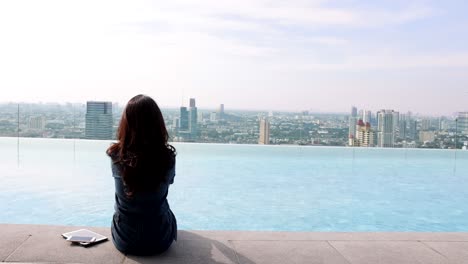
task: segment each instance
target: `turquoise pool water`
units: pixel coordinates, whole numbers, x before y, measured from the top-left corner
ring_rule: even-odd
[[[365,149],[292,146],[272,146],[193,144],[175,144],[178,154],[175,183],[170,190],[169,201],[181,229],[216,230],[272,230],[295,231],[468,231],[468,151],[427,150],[413,149]],[[19,164],[17,157],[17,138],[0,138],[0,223],[19,223],[108,226],[113,212],[113,181],[110,170],[110,162],[104,152],[111,142],[105,141],[42,139],[20,138]]]

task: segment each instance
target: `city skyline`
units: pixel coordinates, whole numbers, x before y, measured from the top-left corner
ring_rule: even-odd
[[[461,113],[456,117],[426,117],[390,110],[380,110],[366,122],[362,121],[369,115],[369,111],[354,107],[346,114],[317,114],[306,111],[300,112],[269,112],[225,110],[222,103],[217,110],[198,110],[195,98],[190,98],[188,108],[184,106],[177,109],[162,109],[167,129],[173,142],[226,143],[251,144],[271,143],[277,145],[285,144],[319,146],[387,147],[396,148],[435,148],[446,149],[461,148],[468,149],[467,113]],[[94,102],[76,105],[72,104],[27,104],[23,105],[9,104],[0,104],[0,136],[13,137],[73,138],[84,139],[110,139],[115,137],[118,124],[122,114],[123,108],[110,102]]]
[[[267,113],[272,112],[297,113],[301,113],[305,111],[316,114],[340,114],[349,115],[349,107],[355,107],[367,113],[371,113],[374,118],[378,111],[383,110],[394,109],[402,113],[410,113],[415,116],[422,117],[449,117],[456,118],[460,113],[464,113],[468,111],[462,110],[457,111],[444,114],[445,113],[436,113],[432,114],[421,112],[417,112],[410,109],[405,111],[394,107],[386,107],[388,108],[378,107],[373,109],[357,104],[351,104],[342,107],[344,111],[315,111],[311,108],[307,109],[290,110],[278,109],[267,109],[245,108],[228,107],[226,108],[232,111],[248,111],[263,112]],[[121,102],[117,101],[110,101],[105,99],[101,100],[88,99],[84,101],[39,101],[33,100],[29,101],[25,100],[19,101],[0,101],[0,104],[32,104],[55,105],[53,104],[62,105],[70,104],[75,105],[86,105],[86,101],[108,101],[113,103],[111,104],[117,104],[121,107],[124,107],[128,101]],[[199,107],[200,103],[197,103],[197,108],[206,111],[219,111],[220,107],[220,103],[211,101],[209,104]],[[180,109],[180,107],[185,107],[189,108],[187,103],[182,103],[179,105],[165,105],[155,100],[161,109],[169,109],[173,110]],[[357,115],[362,117],[362,112]],[[187,98],[184,100],[192,99],[194,98]],[[221,103],[223,106],[223,110],[225,104]]]
[[[402,112],[410,111],[432,115],[447,115],[468,110],[468,74],[468,19],[465,14],[468,3],[457,1],[331,1],[198,1],[182,0],[166,2],[141,1],[137,2],[95,1],[66,2],[45,0],[40,1],[1,1],[0,6],[0,58],[2,100],[17,101],[65,101],[110,100],[125,104],[134,94],[143,93],[152,96],[164,107],[178,107],[186,98],[196,97],[203,108],[216,108],[218,104],[210,99],[217,98],[232,109],[331,112],[347,112],[350,102],[366,102],[358,107],[376,111],[380,109],[397,109]]]

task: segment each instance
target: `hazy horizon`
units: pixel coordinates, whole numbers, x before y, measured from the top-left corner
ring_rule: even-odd
[[[311,109],[290,110],[272,109],[259,109],[237,108],[229,108],[225,106],[225,113],[240,111],[251,112],[262,112],[266,113],[270,112],[277,113],[299,113],[307,111],[311,114],[326,114],[347,115],[351,114],[351,105],[349,111],[323,111]],[[15,105],[20,104],[34,104],[53,105],[58,104],[64,106],[67,104],[77,104],[86,105],[86,101],[81,102],[73,101],[64,101],[60,102],[54,101],[20,101],[16,102],[12,101],[0,101],[0,105],[5,104],[11,104]],[[431,117],[435,118],[440,117],[456,117],[460,111],[447,114],[430,114],[410,111],[402,112],[397,109],[389,109],[394,110],[402,114],[406,114],[409,112],[414,116],[425,117]],[[181,106],[189,107],[187,102],[186,104],[177,106],[170,106],[158,103],[159,107],[163,110],[173,110],[178,111]],[[219,109],[219,105],[215,107],[209,107],[199,106],[197,103],[197,107],[199,111],[216,111]],[[357,107],[358,111],[363,110],[370,111],[375,115],[377,111],[384,110],[390,110],[388,109],[366,109]],[[107,101],[108,102],[117,103],[119,107],[123,107],[127,104],[114,101]]]
[[[461,111],[468,111],[468,20],[465,13],[468,3],[454,0],[441,2],[433,0],[353,1],[302,0],[288,1],[247,0],[227,1],[207,0],[203,1],[181,0],[167,2],[153,1],[126,2],[122,1],[49,1],[18,0],[0,2],[0,64],[2,97],[0,101],[49,102],[84,102],[90,100],[101,100],[125,103],[134,95],[142,93],[152,96],[163,108],[187,105],[190,97],[196,98],[198,107],[215,110],[222,102],[229,109],[263,111],[309,111],[327,113],[349,113],[352,104],[363,110],[393,109],[402,113],[410,112],[434,116],[442,115],[449,116]]]

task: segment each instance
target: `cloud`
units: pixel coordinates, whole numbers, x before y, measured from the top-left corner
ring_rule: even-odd
[[[326,71],[330,75],[356,71],[370,72],[400,69],[468,67],[468,53],[463,51],[442,52],[421,48],[419,55],[399,50],[384,51],[383,45],[405,45],[400,39],[387,43],[367,36],[390,28],[405,31],[404,25],[431,18],[439,14],[431,7],[404,2],[398,6],[361,7],[333,5],[328,1],[181,0],[165,1],[71,1],[53,0],[31,1],[17,0],[12,1],[0,1],[0,70],[3,74],[0,86],[12,88],[3,96],[21,98],[26,94],[59,100],[70,94],[63,87],[79,90],[83,99],[98,92],[102,97],[109,96],[109,89],[118,96],[127,98],[134,87],[140,87],[144,92],[159,89],[160,95],[166,102],[179,102],[179,94],[173,95],[160,87],[173,91],[195,87],[190,91],[193,96],[209,92],[208,98],[218,88],[217,96],[229,99],[230,95],[244,97],[255,90],[266,94],[275,86],[278,94],[290,94],[289,87],[305,87],[314,82],[314,76],[310,77],[309,71]],[[30,91],[30,87],[37,87],[38,92]]]
[[[386,51],[381,53],[377,53],[364,55],[356,55],[352,54],[345,57],[339,62],[333,63],[325,63],[311,60],[303,61],[287,61],[288,69],[294,71],[294,70],[301,71],[319,70],[322,71],[365,71],[396,70],[427,69],[456,68],[464,68],[468,67],[468,52],[458,52],[434,54],[435,53],[419,54],[404,54],[398,53],[390,54]],[[280,69],[282,65],[279,65],[275,68]]]
[[[307,43],[313,43],[331,46],[340,46],[344,45],[349,44],[350,41],[346,39],[342,38],[326,36],[317,36],[315,37],[311,37],[299,38],[296,40],[301,41]]]
[[[440,14],[441,13],[432,8],[428,6],[411,5],[411,4],[398,10],[374,9],[360,10],[356,10],[356,12],[358,19],[356,19],[354,26],[363,27],[384,27],[394,25],[400,25],[410,23],[416,21],[427,19]]]
[[[235,18],[239,21],[248,21],[252,24],[292,25],[315,28],[327,26],[352,27],[371,27],[406,23],[430,17],[435,14],[435,10],[428,6],[411,4],[411,2],[405,6],[395,9],[373,8],[332,7],[327,3],[331,1],[277,1],[227,0],[223,1],[209,0],[202,1],[180,0],[174,0],[159,6],[161,11],[172,13],[168,19],[177,18],[175,23],[182,21],[190,21],[194,20],[194,15],[200,17],[214,17],[221,21],[225,18]],[[211,25],[218,26],[216,23]]]

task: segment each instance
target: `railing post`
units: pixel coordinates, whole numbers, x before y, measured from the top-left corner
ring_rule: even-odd
[[[20,136],[20,106],[18,102],[17,107],[17,165],[19,168],[20,158],[20,148],[19,144],[20,144],[19,140]]]
[[[454,172],[453,170],[454,176],[456,175],[457,163],[457,158],[458,142],[458,118],[456,118],[455,121],[455,149],[454,168]]]

